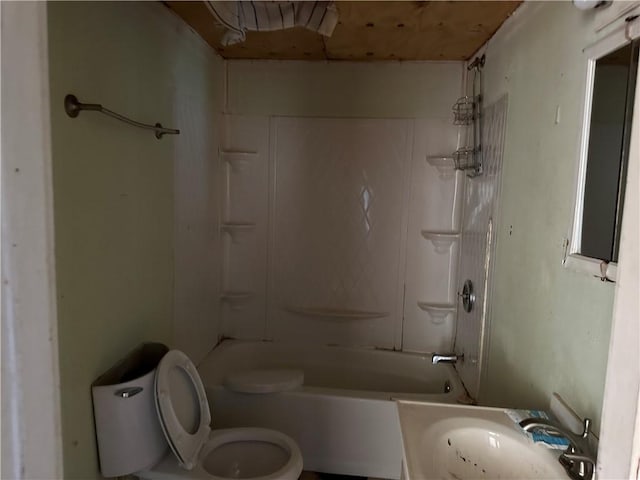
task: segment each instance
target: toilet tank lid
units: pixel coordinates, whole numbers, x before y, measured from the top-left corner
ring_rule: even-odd
[[[227,389],[235,392],[244,393],[265,394],[293,390],[304,384],[304,371],[297,369],[253,369],[233,372],[227,375],[224,380],[224,385]]]

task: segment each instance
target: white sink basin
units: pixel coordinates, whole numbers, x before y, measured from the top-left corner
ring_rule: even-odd
[[[409,480],[444,479],[451,480],[486,479],[567,479],[566,473],[557,459],[561,452],[533,443],[507,415],[504,409],[398,401],[405,459],[405,474]]]

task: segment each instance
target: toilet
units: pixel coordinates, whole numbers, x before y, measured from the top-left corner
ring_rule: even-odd
[[[170,350],[162,356],[156,368],[133,380],[115,385],[93,384],[94,408],[101,469],[104,476],[117,476],[131,474],[145,480],[178,480],[197,479],[220,480],[236,479],[271,480],[297,480],[302,471],[303,462],[300,450],[295,441],[281,432],[260,428],[237,428],[214,430],[210,428],[211,414],[204,387],[195,366],[182,351]],[[129,434],[138,435],[137,439],[127,438]]]

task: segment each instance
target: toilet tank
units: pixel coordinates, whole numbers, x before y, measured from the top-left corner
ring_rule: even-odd
[[[143,343],[94,381],[91,388],[92,392],[95,425],[101,473],[105,477],[113,477],[126,475],[150,468],[159,462],[169,449],[157,415],[154,394],[154,384],[156,368],[160,360],[169,350],[167,346],[159,343]]]

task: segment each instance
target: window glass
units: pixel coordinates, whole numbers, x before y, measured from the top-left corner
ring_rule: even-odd
[[[638,41],[623,47],[597,60],[595,72],[591,114],[580,248],[580,255],[617,263],[620,226],[622,216],[631,122],[638,60]]]

